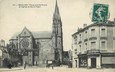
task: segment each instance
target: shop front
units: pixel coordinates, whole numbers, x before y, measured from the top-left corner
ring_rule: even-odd
[[[95,49],[93,50],[88,50],[87,53],[88,66],[86,67],[91,68],[101,68],[101,56],[99,50]]]
[[[87,55],[85,54],[80,54],[82,55],[78,55],[79,61],[79,67],[86,68],[88,64],[87,63]]]
[[[86,67],[91,68],[101,68],[101,56],[99,55],[88,55],[88,66]]]
[[[77,66],[80,68],[115,68],[115,53],[99,53],[99,51],[91,51],[87,52],[87,54],[79,54],[78,57],[77,63],[78,61]]]
[[[115,68],[115,53],[103,53],[102,55],[101,53],[101,58],[102,56],[101,60],[101,64],[102,68]]]

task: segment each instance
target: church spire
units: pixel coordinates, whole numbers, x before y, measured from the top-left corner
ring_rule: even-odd
[[[57,0],[56,1],[55,10],[53,15],[53,19],[60,20],[61,19],[58,6]]]
[[[63,50],[63,37],[62,26],[61,17],[59,12],[59,8],[58,5],[57,0],[56,1],[55,8],[53,16],[53,20],[52,29],[52,42],[55,49],[55,55],[59,57],[57,57],[55,58],[57,66],[60,62],[61,64],[63,60],[61,59],[63,59],[62,56],[63,52],[62,54]]]

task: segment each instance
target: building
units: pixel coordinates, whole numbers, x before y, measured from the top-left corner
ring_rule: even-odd
[[[69,56],[68,51],[64,51],[63,54],[63,64],[66,65],[67,65],[69,60]]]
[[[103,68],[103,67],[107,68],[112,67],[110,68],[114,67],[115,69],[115,20],[113,21],[109,21],[106,23],[95,23],[87,26],[85,23],[84,26],[85,27],[78,29],[78,31],[73,34],[72,37],[72,48],[73,52],[72,55],[73,53],[72,63],[73,67],[83,67],[88,68],[86,67],[91,68]]]
[[[2,65],[2,50],[0,46],[0,68]]]
[[[13,45],[14,48],[18,49],[18,50],[22,56],[21,60],[20,60],[22,65],[26,64],[25,63],[30,66],[36,66],[34,65],[41,66],[47,66],[49,62],[50,63],[53,63],[54,65],[58,65],[62,64],[63,59],[62,55],[63,51],[63,36],[62,27],[62,23],[60,15],[58,5],[56,0],[55,10],[53,15],[53,19],[52,32],[45,31],[41,32],[33,32],[29,31],[26,27],[22,30],[22,32],[14,34],[10,40],[10,44]]]
[[[5,42],[2,38],[0,41],[0,46],[5,46]]]
[[[2,67],[3,57],[2,58],[3,54],[3,48],[5,45],[5,41],[1,39],[0,42],[0,67]]]
[[[5,45],[5,41],[4,40],[0,40],[0,67],[6,67],[6,63],[5,60],[9,58],[9,55],[7,49]]]

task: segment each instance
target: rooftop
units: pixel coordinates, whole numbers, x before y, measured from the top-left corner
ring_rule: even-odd
[[[87,26],[83,28],[80,28],[78,31],[73,34],[72,35],[72,36],[85,30],[86,29],[90,28],[88,27],[97,26],[109,26],[107,27],[111,26],[115,26],[115,25],[114,21],[109,21],[106,23],[94,23]]]
[[[39,31],[37,32],[31,32],[34,38],[51,38],[51,36],[52,32],[48,31]],[[22,32],[18,32],[16,33],[12,36],[10,40],[13,39],[17,39],[17,36]]]

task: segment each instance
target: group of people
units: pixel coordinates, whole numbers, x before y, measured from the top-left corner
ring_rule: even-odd
[[[9,70],[10,69],[14,66],[10,63],[8,65]],[[48,66],[47,64],[48,69],[50,67],[52,67],[52,70],[54,68],[53,64],[51,65]],[[27,63],[25,61],[24,65],[24,69],[26,69]]]

